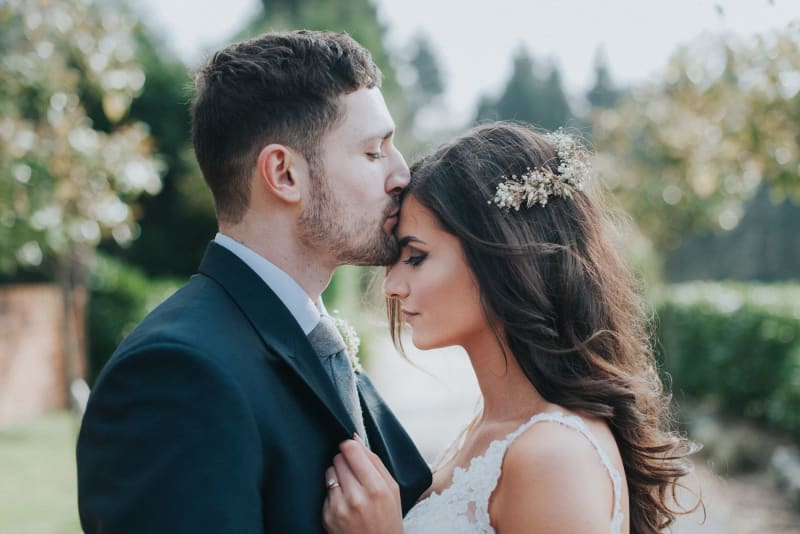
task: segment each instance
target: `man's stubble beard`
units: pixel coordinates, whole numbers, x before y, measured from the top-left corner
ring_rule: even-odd
[[[389,205],[380,213],[379,217],[353,217],[354,213],[345,213],[345,208],[333,192],[322,172],[318,172],[312,165],[311,176],[310,201],[299,218],[299,238],[305,246],[327,252],[333,256],[338,265],[387,265],[394,262],[399,254],[399,248],[397,240],[393,233],[387,234],[383,228],[389,213],[397,209],[396,205]]]

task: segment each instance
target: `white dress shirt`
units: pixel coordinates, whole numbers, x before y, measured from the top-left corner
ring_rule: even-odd
[[[320,312],[325,313],[325,309],[321,299],[318,308],[301,286],[288,274],[262,256],[243,244],[224,234],[217,232],[214,241],[230,251],[248,265],[270,288],[288,309],[303,331],[307,336],[320,321]]]

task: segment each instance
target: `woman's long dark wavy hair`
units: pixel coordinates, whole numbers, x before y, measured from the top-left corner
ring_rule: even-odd
[[[527,168],[548,168],[557,173],[559,161],[554,148],[543,135],[523,126],[509,123],[494,123],[476,127],[411,166],[411,181],[404,195],[412,197],[434,214],[443,229],[459,238],[467,262],[480,287],[483,311],[490,324],[500,325],[497,333],[539,393],[548,401],[577,412],[605,419],[610,427],[620,450],[629,489],[630,529],[633,533],[656,533],[672,523],[677,512],[673,507],[678,480],[692,470],[687,458],[695,446],[670,430],[669,398],[659,377],[648,333],[648,318],[633,276],[617,252],[609,231],[613,226],[596,193],[577,193],[571,198],[551,197],[547,205],[508,211],[489,204],[502,177],[525,174]],[[395,344],[399,344],[402,323],[397,301],[389,301],[389,318]]]

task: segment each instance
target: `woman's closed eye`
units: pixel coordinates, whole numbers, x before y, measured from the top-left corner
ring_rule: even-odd
[[[420,265],[427,257],[427,253],[419,252],[415,253],[410,253],[407,259],[403,260],[402,259],[403,263],[410,265],[413,267]]]

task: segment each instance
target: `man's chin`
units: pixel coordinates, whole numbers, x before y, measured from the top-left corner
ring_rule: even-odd
[[[345,265],[368,266],[386,266],[395,263],[399,257],[400,251],[398,243],[393,234],[388,236],[384,235],[380,243],[374,243],[370,246],[359,250],[352,250],[341,259],[341,264]]]

